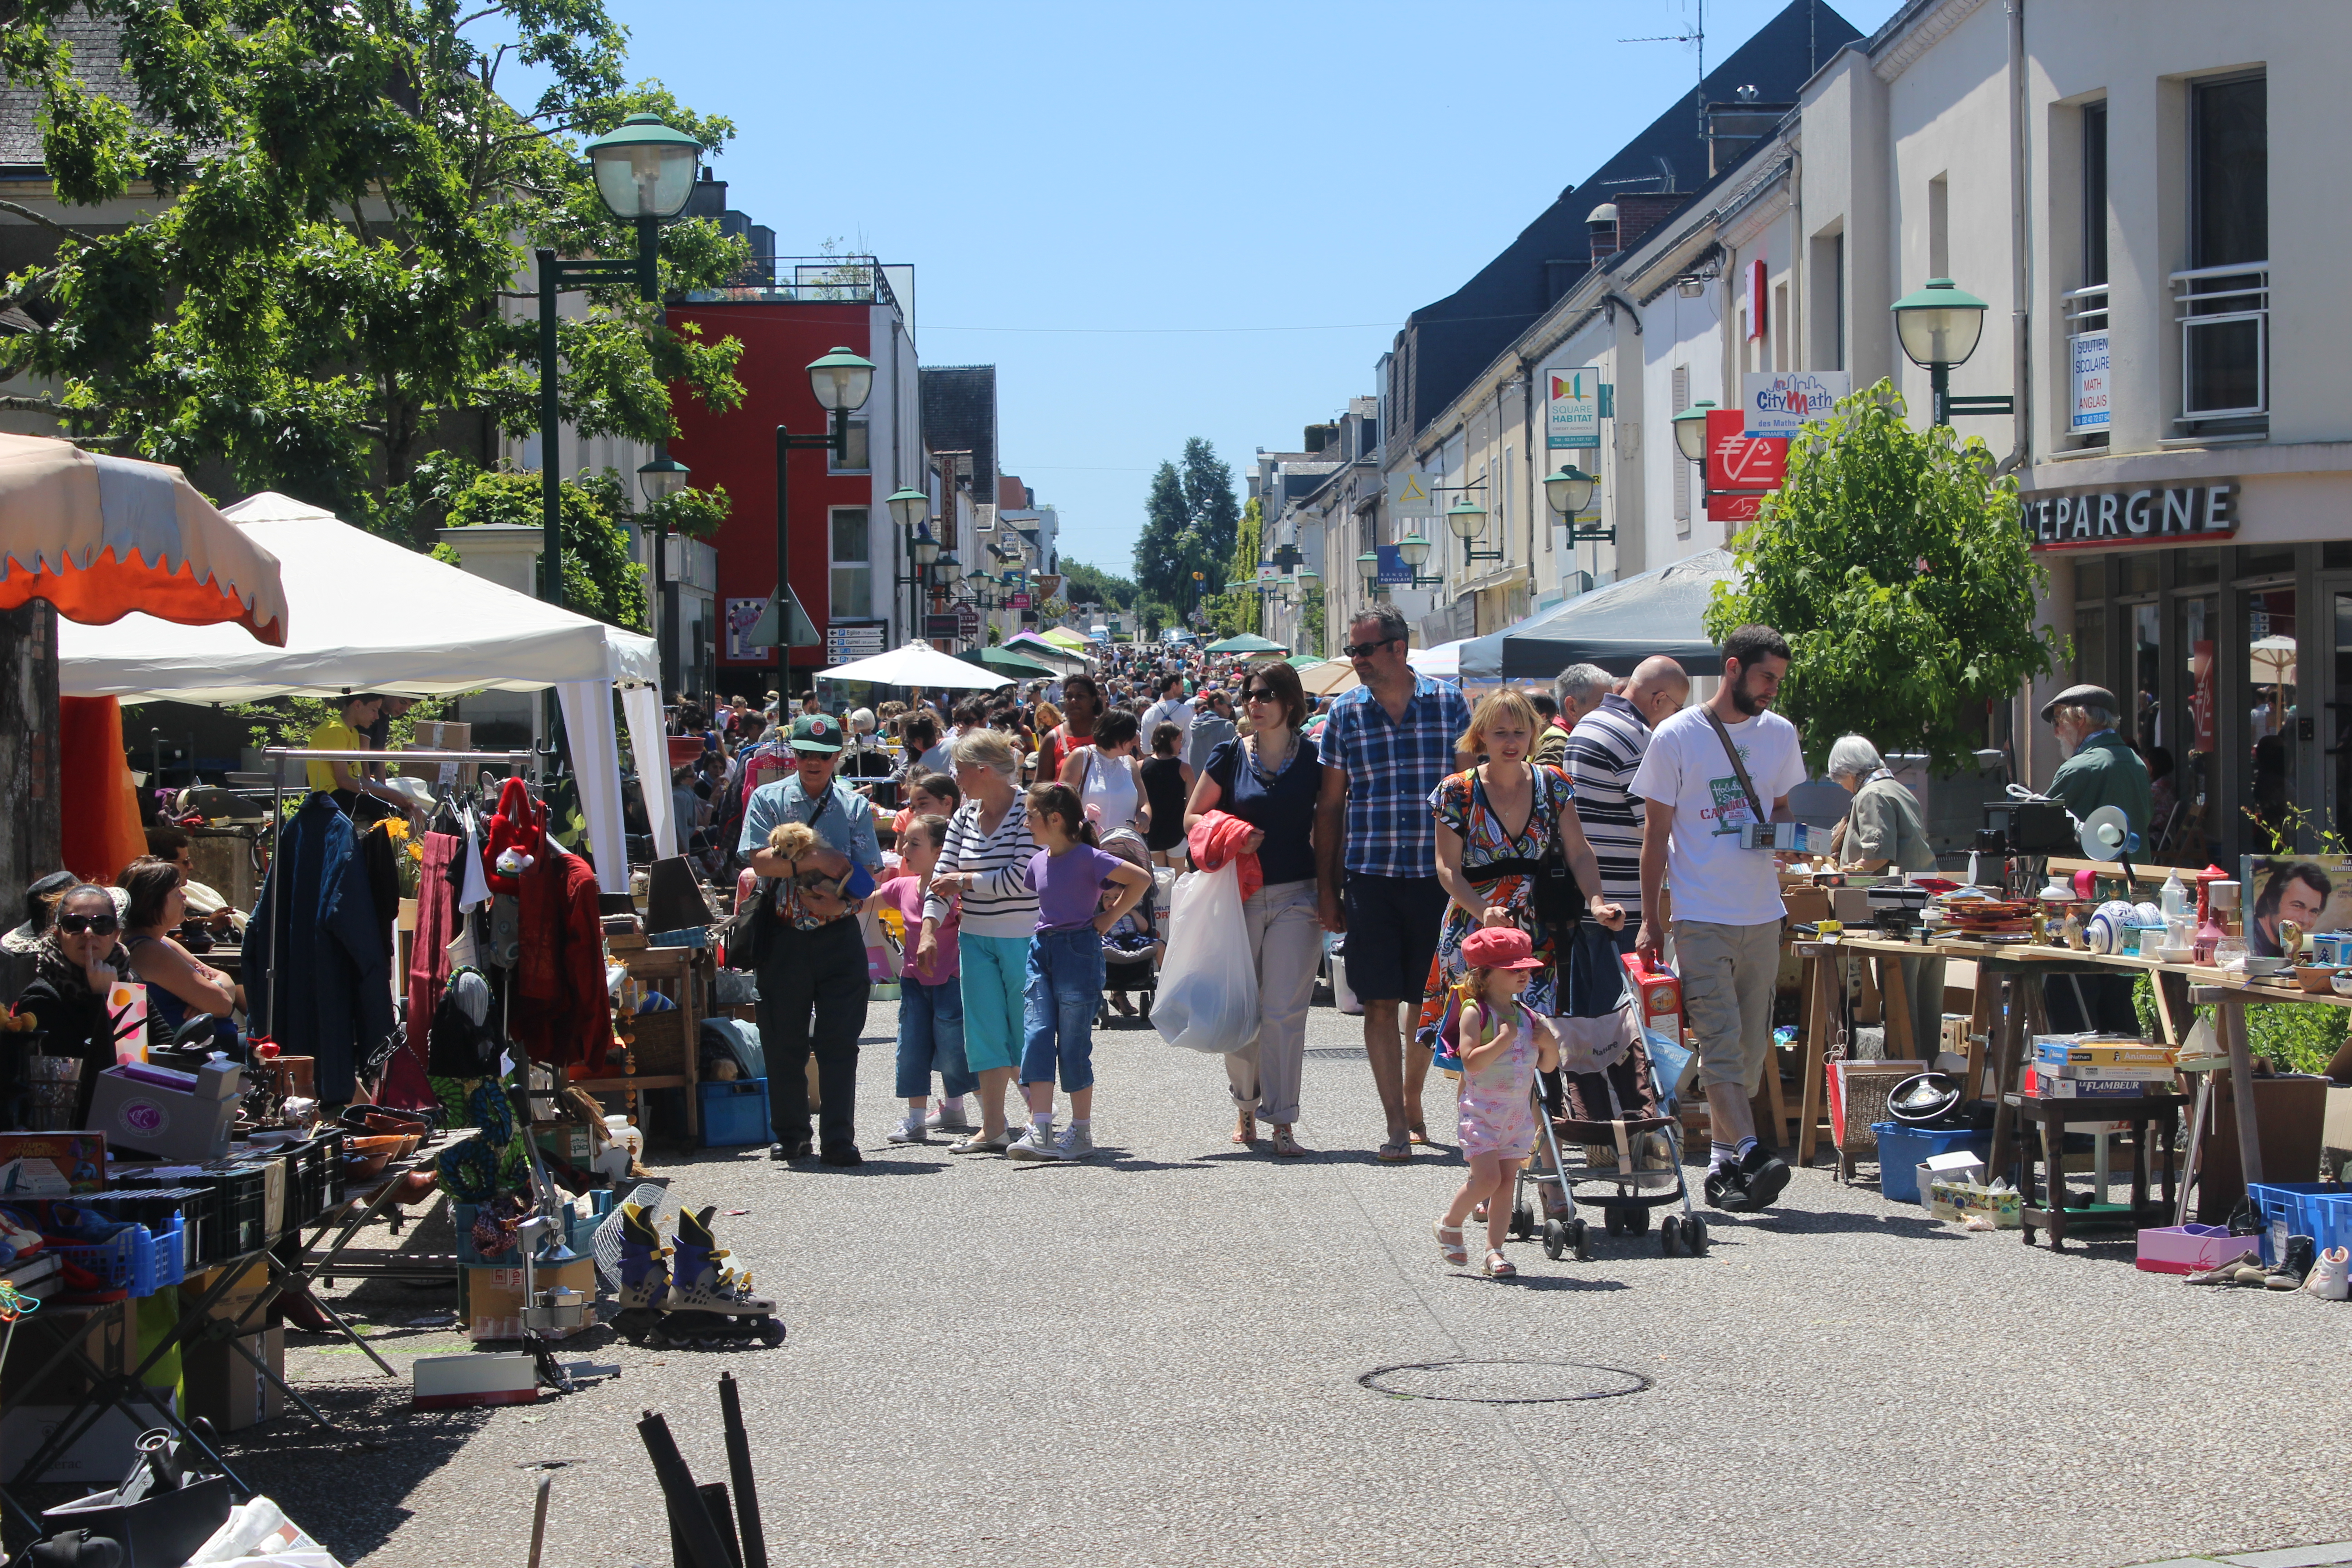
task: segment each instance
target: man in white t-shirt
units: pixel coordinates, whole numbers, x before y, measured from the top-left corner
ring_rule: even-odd
[[[1184,679],[1181,674],[1170,673],[1160,683],[1160,700],[1150,706],[1145,712],[1140,722],[1140,733],[1147,737],[1155,732],[1158,724],[1164,721],[1175,723],[1182,733],[1189,734],[1195,713],[1194,705],[1183,699]]]
[[[1770,1060],[1771,1016],[1784,907],[1770,851],[1740,847],[1740,826],[1787,816],[1787,793],[1807,777],[1796,727],[1769,709],[1790,662],[1788,643],[1771,627],[1750,624],[1736,629],[1725,641],[1722,685],[1708,702],[1674,713],[1657,725],[1631,789],[1646,803],[1640,867],[1643,920],[1635,946],[1646,963],[1656,964],[1663,933],[1655,921],[1663,886],[1673,888],[1672,929],[1686,1016],[1696,1040],[1709,1109],[1712,1147],[1706,1193],[1711,1206],[1751,1213],[1769,1206],[1789,1182],[1789,1166],[1774,1149],[1758,1139],[1749,1103]],[[1730,757],[1735,749],[1747,774],[1744,784]]]

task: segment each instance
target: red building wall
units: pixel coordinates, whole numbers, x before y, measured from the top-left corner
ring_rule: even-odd
[[[719,608],[722,623],[718,657],[720,691],[729,696],[748,686],[754,672],[774,669],[772,650],[752,661],[732,659],[723,623],[734,600],[765,601],[775,586],[775,429],[781,423],[796,436],[824,433],[827,422],[812,392],[805,366],[838,344],[870,358],[868,304],[745,303],[679,305],[667,313],[672,327],[697,322],[707,343],[732,335],[744,344],[736,374],[745,389],[744,402],[731,412],[714,413],[677,389],[671,399],[680,434],[668,445],[671,455],[689,468],[695,487],[723,486],[733,504],[716,542]],[[872,475],[830,475],[826,450],[804,449],[789,454],[789,570],[793,590],[821,634],[827,625],[830,568],[829,507],[875,504]],[[792,649],[793,669],[823,668],[822,647]]]

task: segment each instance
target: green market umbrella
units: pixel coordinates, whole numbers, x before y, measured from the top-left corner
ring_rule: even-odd
[[[1300,653],[1288,656],[1286,661],[1294,668],[1302,670],[1309,669],[1327,662],[1322,657],[1309,654]]]
[[[1056,671],[998,647],[988,647],[961,656],[969,661],[994,670],[1025,679],[1053,679],[1056,678]]]
[[[1276,653],[1286,651],[1285,646],[1255,634],[1242,633],[1208,645],[1205,651],[1213,654]]]

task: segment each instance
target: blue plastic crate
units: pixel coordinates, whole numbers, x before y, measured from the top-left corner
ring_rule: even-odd
[[[158,1289],[181,1284],[186,1277],[189,1245],[189,1237],[183,1215],[174,1214],[165,1227],[151,1233],[154,1262],[154,1287]]]
[[[2247,1191],[2261,1220],[2260,1247],[2265,1263],[2276,1264],[2273,1236],[2277,1222],[2284,1221],[2286,1234],[2312,1236],[2320,1252],[2340,1246],[2352,1247],[2352,1184],[2304,1183],[2300,1184],[2252,1184]]]
[[[1926,1130],[1890,1121],[1872,1124],[1877,1137],[1881,1195],[1895,1201],[1916,1204],[1925,1201],[1917,1187],[1917,1166],[1935,1155],[1963,1150],[1990,1158],[1990,1132],[1969,1130]]]
[[[144,1225],[130,1223],[107,1241],[91,1244],[69,1244],[57,1247],[59,1255],[67,1261],[96,1276],[104,1288],[123,1288],[131,1298],[152,1296],[157,1288],[155,1242]]]
[[[711,1148],[736,1147],[769,1142],[772,1136],[770,1121],[767,1079],[761,1078],[719,1082],[704,1082],[697,1084],[702,1146]]]

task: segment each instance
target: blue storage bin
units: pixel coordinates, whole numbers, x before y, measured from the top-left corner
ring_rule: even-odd
[[[697,1085],[702,1146],[711,1148],[737,1147],[762,1143],[772,1141],[767,1079],[758,1078],[723,1082],[701,1082]]]
[[[1965,1130],[1944,1131],[1920,1129],[1888,1121],[1872,1124],[1877,1137],[1882,1195],[1891,1200],[1913,1204],[1924,1202],[1917,1187],[1917,1166],[1933,1155],[1965,1150],[1989,1160],[1991,1137],[1990,1131]]]
[[[67,1261],[96,1276],[104,1289],[124,1289],[131,1298],[152,1296],[157,1288],[155,1242],[144,1225],[129,1223],[107,1241],[92,1244],[64,1244],[54,1248]],[[184,1246],[184,1237],[174,1236],[174,1241]]]
[[[2287,1234],[2312,1236],[2320,1252],[2340,1246],[2352,1247],[2352,1187],[2342,1184],[2252,1184],[2248,1188],[2249,1197],[2260,1218],[2260,1248],[2266,1265],[2277,1263],[2272,1234],[2276,1222],[2284,1221]]]

